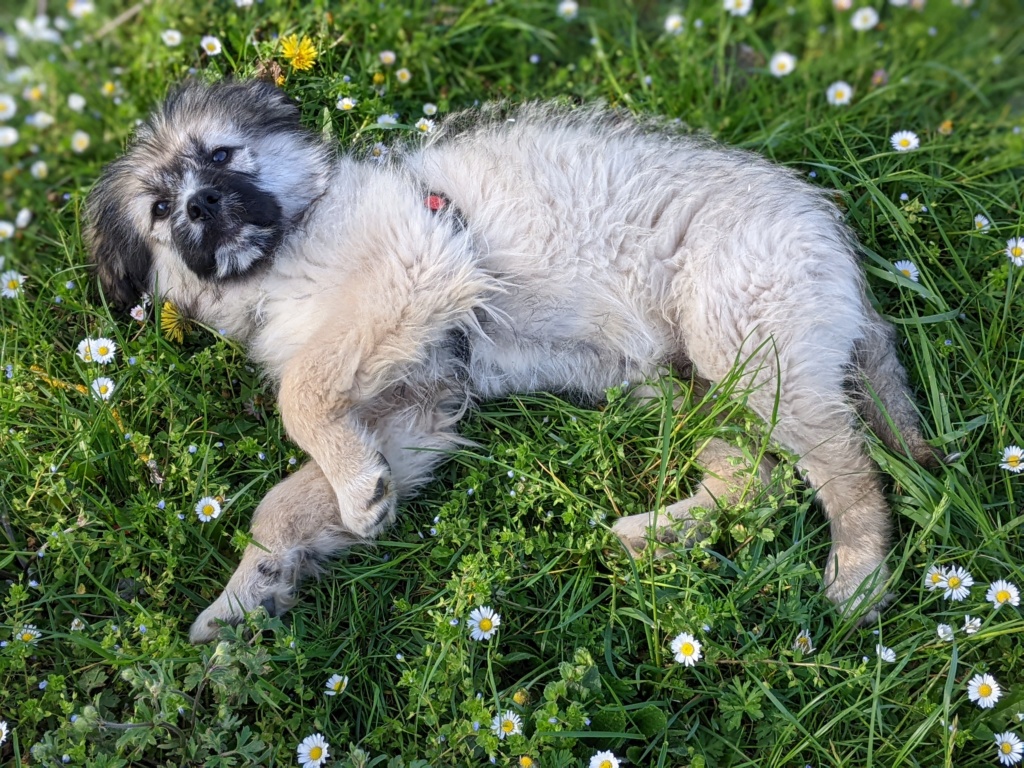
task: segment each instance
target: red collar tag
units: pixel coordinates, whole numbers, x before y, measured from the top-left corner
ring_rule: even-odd
[[[425,199],[425,204],[429,210],[436,212],[440,211],[447,207],[449,203],[448,199],[441,195],[435,194],[429,194]]]

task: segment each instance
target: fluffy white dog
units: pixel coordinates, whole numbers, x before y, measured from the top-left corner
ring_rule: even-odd
[[[341,154],[299,124],[297,108],[281,91],[263,82],[225,82],[217,85],[185,84],[139,129],[126,155],[108,168],[89,197],[87,236],[107,297],[123,304],[153,290],[199,320],[244,341],[275,384],[285,429],[312,460],[266,495],[253,516],[251,545],[221,596],[196,619],[190,637],[204,642],[260,604],[277,614],[294,604],[297,583],[327,557],[353,542],[371,540],[395,517],[397,499],[419,487],[458,439],[454,426],[470,402],[519,392],[552,391],[599,399],[609,386],[656,377],[669,368],[706,381],[721,381],[740,363],[749,406],[774,425],[772,437],[793,452],[831,522],[833,545],[825,571],[827,595],[846,610],[883,595],[890,523],[878,472],[866,454],[857,414],[890,446],[931,465],[934,452],[923,440],[893,343],[893,331],[868,303],[854,241],[827,195],[755,155],[690,138],[612,111],[539,105],[457,114],[419,145],[379,162]],[[737,450],[715,439],[698,456],[706,475],[696,495],[660,512],[617,520],[614,530],[632,551],[643,547],[652,527],[685,526],[694,507],[728,504],[751,477]]]

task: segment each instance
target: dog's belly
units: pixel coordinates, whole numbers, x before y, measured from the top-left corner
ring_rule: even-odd
[[[485,399],[516,393],[539,392],[563,393],[585,400],[602,400],[607,389],[628,382],[634,383],[656,377],[674,356],[668,342],[656,329],[646,328],[638,318],[612,314],[605,308],[597,315],[590,314],[576,302],[545,305],[529,304],[511,305],[500,309],[506,322],[486,320],[481,321],[482,336],[473,339],[469,349],[468,371],[470,388],[475,396]]]

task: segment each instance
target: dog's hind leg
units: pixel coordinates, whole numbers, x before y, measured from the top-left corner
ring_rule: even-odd
[[[645,548],[649,540],[665,543],[677,541],[685,543],[695,541],[702,536],[702,520],[694,515],[694,510],[701,509],[711,513],[719,509],[734,506],[745,498],[760,491],[770,480],[772,461],[765,458],[758,463],[757,471],[753,472],[749,459],[742,450],[718,438],[708,441],[695,458],[695,463],[705,471],[695,495],[670,505],[663,510],[619,518],[611,528],[634,557]]]

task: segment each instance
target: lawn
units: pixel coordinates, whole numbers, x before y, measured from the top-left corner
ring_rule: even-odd
[[[0,13],[0,435],[0,763],[5,765],[164,766],[297,765],[301,741],[320,733],[333,766],[734,766],[999,766],[1021,762],[1015,739],[1024,736],[1024,625],[1015,591],[1024,585],[1024,472],[1024,255],[1024,12],[1015,0],[800,2],[580,2],[325,2],[159,0],[130,5],[75,0],[35,17],[46,4],[13,0]],[[107,307],[90,272],[81,236],[82,202],[103,166],[122,151],[134,125],[182,78],[275,77],[301,104],[304,123],[352,152],[422,140],[430,121],[492,99],[603,102],[764,154],[833,191],[862,243],[872,300],[896,326],[928,439],[952,460],[937,472],[924,470],[872,440],[895,516],[890,605],[871,626],[839,616],[822,594],[828,525],[785,455],[771,492],[723,513],[706,541],[662,559],[630,559],[608,528],[617,517],[657,508],[688,494],[697,478],[690,458],[707,439],[722,434],[761,450],[771,429],[753,419],[728,381],[704,400],[686,380],[641,403],[614,389],[596,410],[543,394],[481,404],[463,426],[475,444],[456,454],[375,547],[357,547],[304,587],[298,607],[279,619],[258,612],[213,645],[189,646],[187,627],[224,585],[248,540],[248,519],[263,494],[304,460],[283,431],[271,391],[241,348],[211,329],[183,323],[158,300],[131,316]],[[489,640],[472,639],[470,613],[486,605],[501,617]],[[114,342],[110,362],[81,360],[79,345],[90,337]],[[695,640],[692,665],[677,662],[671,644],[683,632]],[[195,508],[206,496],[217,499],[222,514],[204,523]],[[930,575],[961,578],[963,589],[935,588]],[[676,393],[694,409],[672,411]]]

